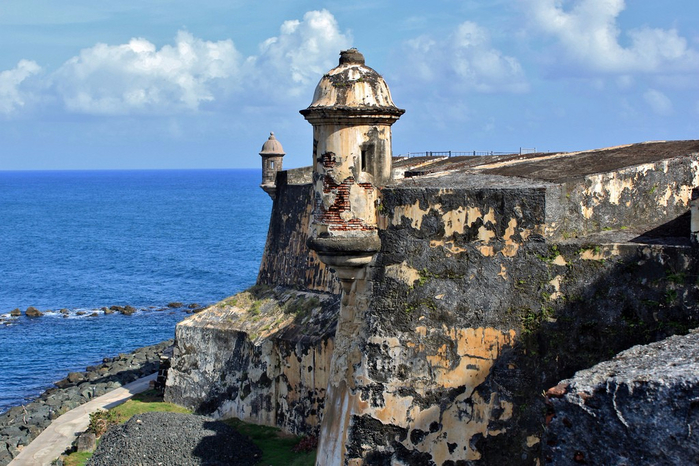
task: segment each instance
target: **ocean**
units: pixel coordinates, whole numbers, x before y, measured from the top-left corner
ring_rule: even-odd
[[[0,315],[19,307],[23,315],[0,327],[0,412],[34,397],[71,371],[80,370],[105,358],[174,337],[174,325],[188,315],[184,309],[164,309],[169,302],[204,305],[214,303],[254,284],[265,242],[271,206],[271,199],[259,188],[260,170],[140,170],[136,171],[0,171]],[[98,309],[115,305],[136,307],[139,311],[130,316],[115,313],[106,316]],[[31,305],[46,313],[43,317],[27,318],[23,311]],[[68,308],[67,318],[57,311]]]

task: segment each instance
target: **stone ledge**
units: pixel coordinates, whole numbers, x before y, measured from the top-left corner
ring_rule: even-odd
[[[546,436],[545,459],[555,464],[622,464],[645,465],[670,464],[693,464],[699,455],[699,331],[695,330],[688,335],[671,337],[659,342],[637,346],[618,354],[613,359],[579,372],[571,379],[565,380],[547,392],[547,400],[552,410]]]

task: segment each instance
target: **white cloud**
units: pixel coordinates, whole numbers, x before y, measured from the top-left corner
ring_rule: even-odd
[[[670,99],[666,95],[659,91],[652,89],[650,89],[644,93],[643,97],[646,102],[656,114],[663,116],[670,116],[673,112],[673,105]]]
[[[35,97],[57,98],[68,112],[102,115],[148,114],[171,114],[194,112],[211,105],[226,103],[238,97],[248,103],[258,101],[276,101],[296,96],[303,92],[312,94],[313,86],[327,70],[336,65],[339,51],[351,45],[351,35],[341,32],[335,19],[327,10],[306,12],[302,20],[289,20],[282,24],[279,35],[266,40],[259,46],[259,55],[244,58],[236,48],[232,40],[210,41],[195,37],[187,31],[179,31],[173,43],[160,47],[143,38],[133,38],[127,44],[111,45],[100,43],[83,50],[45,78],[40,90],[34,89]],[[21,89],[23,81],[41,70],[36,63],[24,60],[14,69],[0,72],[0,113],[10,113],[30,100],[33,93]]]
[[[179,31],[174,45],[165,45],[158,51],[155,45],[144,39],[133,39],[127,44],[113,46],[102,44],[81,51],[80,55],[69,59],[53,76],[55,87],[69,111],[99,114],[123,114],[133,112],[167,112],[198,109],[201,103],[214,100],[216,92],[228,90],[236,85],[241,58],[232,41],[211,42],[195,38],[188,32]]]
[[[474,90],[478,92],[526,92],[528,87],[522,67],[517,59],[506,55],[492,46],[490,36],[486,29],[470,21],[466,21],[458,26],[447,38],[439,39],[428,36],[422,36],[406,42],[408,57],[406,64],[411,67],[411,75],[425,82],[439,82],[456,90]]]
[[[256,76],[258,82],[266,84],[266,91],[297,95],[311,85],[315,85],[322,75],[336,65],[340,50],[349,48],[352,42],[351,34],[342,34],[333,15],[326,10],[306,12],[302,20],[289,20],[282,24],[279,35],[268,39],[261,44],[259,56],[249,57],[247,61],[251,75]]]
[[[626,7],[625,0],[524,0],[525,10],[531,22],[530,29],[536,34],[544,32],[556,38],[559,50],[555,66],[564,64],[592,72],[621,74],[634,72],[653,73],[681,72],[699,69],[699,53],[688,46],[687,40],[679,35],[676,29],[663,30],[645,27],[630,30],[625,33],[629,43],[625,48],[618,42],[622,32],[617,24],[617,17]],[[572,4],[571,8],[565,9],[564,4]]]
[[[0,72],[0,114],[4,114],[9,115],[25,105],[28,100],[32,99],[32,94],[27,91],[23,90],[23,84],[32,76],[36,75],[41,72],[41,67],[33,61],[21,60],[14,69],[7,70]]]

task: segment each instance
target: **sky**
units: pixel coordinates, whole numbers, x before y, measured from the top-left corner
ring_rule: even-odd
[[[407,111],[393,126],[393,155],[425,151],[517,151],[521,148],[548,151],[585,150],[653,140],[699,139],[699,2],[692,0],[425,0],[282,1],[216,0],[184,1],[178,0],[1,0],[0,13],[0,170],[88,169],[259,168],[259,151],[272,130],[285,149],[285,169],[312,164],[312,126],[297,112],[311,104],[314,88],[324,73],[336,66],[340,51],[355,46],[365,55],[366,63],[385,77],[397,106]]]

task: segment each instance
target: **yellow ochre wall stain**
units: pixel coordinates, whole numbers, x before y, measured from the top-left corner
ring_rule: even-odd
[[[485,212],[478,207],[459,207],[453,210],[444,211],[440,203],[430,205],[424,209],[420,207],[420,203],[417,199],[413,204],[396,206],[390,223],[393,227],[400,225],[404,218],[408,219],[411,227],[415,229],[421,229],[425,216],[433,212],[440,217],[445,233],[439,237],[430,240],[430,246],[434,248],[441,247],[447,250],[449,255],[454,255],[467,251],[464,247],[457,245],[455,235],[463,235],[480,221],[480,225],[472,241],[479,252],[484,256],[491,257],[499,253],[506,257],[514,257],[517,253],[522,242],[527,241],[531,234],[543,231],[543,226],[538,226],[533,229],[521,228],[514,217],[507,220],[507,227],[504,234],[498,238],[496,213],[491,207]]]
[[[425,437],[414,445],[409,436],[403,442],[406,448],[430,453],[435,464],[441,464],[446,461],[475,460],[480,459],[480,453],[471,448],[471,440],[475,435],[492,436],[504,434],[505,430],[490,430],[488,426],[494,421],[505,421],[512,417],[513,403],[502,399],[495,392],[485,399],[474,390],[488,378],[494,362],[500,355],[502,348],[514,344],[515,330],[503,331],[492,328],[432,328],[417,326],[413,333],[391,338],[370,337],[368,342],[389,347],[390,366],[407,365],[421,361],[427,364],[417,377],[413,377],[410,386],[421,396],[427,396],[433,391],[448,388],[465,387],[465,391],[448,405],[434,405],[424,408],[410,395],[402,395],[404,384],[396,379],[384,384],[381,407],[375,407],[366,402],[354,404],[363,414],[367,414],[385,424],[395,425],[412,430],[419,429]],[[436,339],[451,341],[439,346],[429,344]],[[442,425],[438,431],[431,433],[430,426],[435,422]],[[451,454],[448,447],[449,443],[458,445]],[[385,367],[388,372],[394,369]]]

